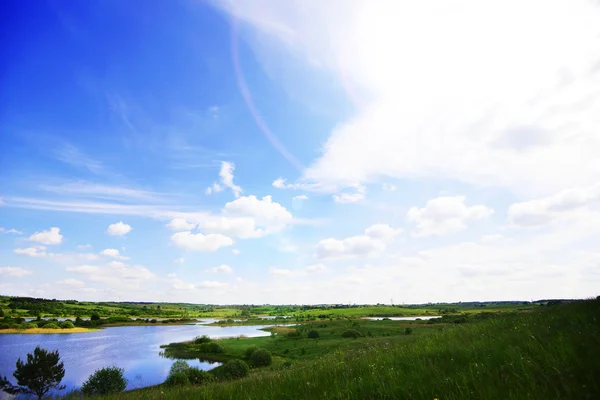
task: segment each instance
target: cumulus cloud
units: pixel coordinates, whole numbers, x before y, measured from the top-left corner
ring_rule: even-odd
[[[46,231],[37,232],[30,236],[28,240],[48,245],[57,245],[62,243],[63,236],[60,233],[60,228],[56,227],[53,227]]]
[[[254,218],[257,224],[270,226],[272,227],[281,226],[291,222],[293,218],[291,213],[279,203],[273,201],[271,196],[264,196],[261,200],[253,195],[249,196],[241,197],[234,201],[227,203],[223,210],[225,214],[233,216],[245,216]]]
[[[233,269],[229,266],[225,264],[223,264],[216,267],[211,268],[206,270],[206,272],[213,273],[220,273],[229,274],[233,273]]]
[[[21,277],[32,274],[33,273],[29,270],[24,268],[18,267],[9,266],[5,267],[0,267],[0,276],[11,277]]]
[[[183,249],[188,250],[204,252],[213,252],[222,247],[227,247],[233,245],[234,241],[230,238],[221,234],[201,234],[203,233],[194,234],[189,231],[175,233],[171,237],[171,242],[176,246]]]
[[[100,255],[107,257],[120,259],[124,260],[128,258],[129,257],[122,256],[119,251],[120,250],[110,248],[108,249],[104,249],[104,250],[100,252]]]
[[[388,246],[402,230],[393,228],[386,224],[375,224],[366,229],[363,235],[350,237],[343,239],[328,238],[320,241],[317,245],[315,257],[319,259],[349,257],[363,257],[376,254],[385,250]]]
[[[121,221],[117,222],[119,223],[110,224],[106,232],[106,233],[111,236],[123,236],[130,232],[132,229],[131,225],[126,224]]]
[[[269,274],[275,277],[298,277],[307,276],[313,274],[323,273],[329,270],[322,264],[316,264],[300,269],[287,269],[272,267],[269,270]]]
[[[365,198],[366,190],[363,185],[356,185],[354,188],[354,192],[345,192],[338,194],[334,194],[333,196],[334,202],[342,204],[359,202]]]
[[[562,217],[566,217],[571,215],[578,210],[588,210],[592,207],[600,202],[600,183],[592,186],[567,189],[550,196],[540,198],[513,204],[509,207],[507,214],[510,223],[516,226],[525,227],[538,227],[549,223]]]
[[[408,220],[416,224],[417,229],[414,235],[421,236],[444,235],[457,232],[466,228],[467,222],[485,219],[492,215],[495,210],[483,205],[466,206],[464,196],[453,196],[435,198],[428,201],[425,207],[421,208],[414,207],[410,208],[407,214]]]
[[[65,271],[83,275],[87,279],[94,282],[106,283],[112,287],[125,287],[129,288],[136,287],[140,287],[141,283],[156,278],[155,274],[143,266],[132,266],[120,261],[112,261],[104,265],[91,265],[87,264],[67,267]]]
[[[93,261],[99,259],[99,257],[97,254],[89,253],[57,253],[47,252],[46,246],[40,246],[42,245],[25,248],[16,248],[12,251],[16,254],[21,255],[25,255],[30,257],[39,258],[46,258],[55,260],[68,262],[73,261]]]
[[[73,288],[80,288],[85,286],[84,282],[76,279],[70,278],[67,279],[58,281],[57,280],[56,284]]]
[[[220,184],[215,182],[209,187],[205,190],[205,194],[208,195],[212,194],[214,192],[219,192],[226,188],[231,189],[237,199],[243,191],[241,187],[233,183],[235,165],[232,163],[223,161],[221,164],[221,168],[219,174],[220,180]]]

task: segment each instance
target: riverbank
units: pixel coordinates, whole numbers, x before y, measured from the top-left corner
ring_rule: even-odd
[[[63,329],[50,329],[42,328],[20,329],[6,329],[0,330],[0,334],[57,334],[80,333],[85,333],[97,331],[99,329],[93,328],[92,329],[86,328],[77,328]]]

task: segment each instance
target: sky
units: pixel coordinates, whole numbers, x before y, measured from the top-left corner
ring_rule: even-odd
[[[223,304],[409,303],[584,298],[600,294],[600,2],[590,0],[474,1],[262,0],[84,1],[33,0],[3,3],[0,108],[0,294],[95,301],[160,301]]]

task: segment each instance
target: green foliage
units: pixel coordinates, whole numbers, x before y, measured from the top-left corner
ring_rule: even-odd
[[[186,374],[190,383],[194,385],[198,385],[214,381],[214,376],[208,372],[199,369],[195,367],[191,367],[187,370]]]
[[[194,341],[195,344],[200,344],[207,343],[212,341],[212,339],[206,335],[204,335],[200,337],[196,337]]]
[[[271,365],[272,361],[272,357],[271,353],[267,350],[262,348],[259,348],[253,352],[250,358],[252,362],[255,366],[261,367]]]
[[[223,373],[226,379],[239,379],[245,377],[249,375],[250,369],[248,365],[244,361],[237,359],[227,362],[223,367]]]
[[[104,396],[111,393],[116,393],[124,391],[127,385],[127,381],[124,375],[124,369],[113,366],[114,367],[106,367],[95,371],[82,385],[81,390],[86,396]]]
[[[37,346],[32,353],[28,353],[26,363],[19,358],[16,363],[16,369],[13,375],[17,381],[17,385],[12,385],[6,377],[0,378],[0,388],[6,392],[13,395],[22,394],[30,394],[35,395],[40,399],[52,389],[62,390],[65,387],[60,385],[65,373],[63,363],[59,362],[60,358],[58,351],[48,351]]]
[[[92,313],[90,317],[90,320],[93,321],[99,321],[101,319],[99,314],[97,313]]]
[[[355,339],[361,336],[362,336],[360,332],[354,329],[349,329],[351,330],[346,330],[346,331],[342,333],[342,337],[347,338],[353,338]]]
[[[245,356],[246,358],[250,358],[255,351],[258,350],[258,346],[254,345],[253,345],[249,347],[245,350]]]
[[[199,346],[199,350],[202,352],[207,353],[223,353],[224,351],[223,347],[217,343],[213,341],[214,342],[203,343]]]
[[[25,323],[20,324],[20,329],[25,329],[25,330],[29,329],[33,329],[38,327],[37,323],[27,322]]]
[[[168,386],[185,386],[190,385],[190,382],[188,377],[186,373],[184,372],[178,372],[174,373],[170,373],[166,380],[165,380],[164,384]]]
[[[409,335],[413,333],[413,329],[409,327],[406,327],[404,331],[405,335]]]
[[[313,329],[308,332],[307,337],[313,339],[319,338],[320,336],[319,332],[317,330]]]
[[[75,325],[70,321],[65,321],[60,324],[60,328],[65,329],[71,329],[75,328]]]
[[[60,329],[60,327],[57,323],[53,322],[52,322],[45,324],[42,326],[39,327],[43,327],[45,329]]]

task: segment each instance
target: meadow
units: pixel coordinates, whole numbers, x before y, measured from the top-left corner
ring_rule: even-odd
[[[286,337],[293,327],[277,327],[281,332],[273,337],[256,339],[232,339],[217,341],[224,348],[223,357],[243,358],[248,346],[259,346],[272,350],[274,363],[268,367],[252,368],[250,376],[244,379],[219,381],[198,386],[168,387],[161,385],[104,397],[111,399],[396,399],[600,399],[600,299],[572,302],[540,308],[533,312],[492,314],[484,318],[474,318],[466,323],[434,324],[411,323],[412,333],[406,335],[404,323],[390,321],[360,321],[353,327],[364,335],[355,338],[341,338],[337,333],[352,326],[353,321],[316,321],[305,329],[319,331],[319,339]],[[194,344],[186,343],[181,350],[188,352],[196,350]]]

